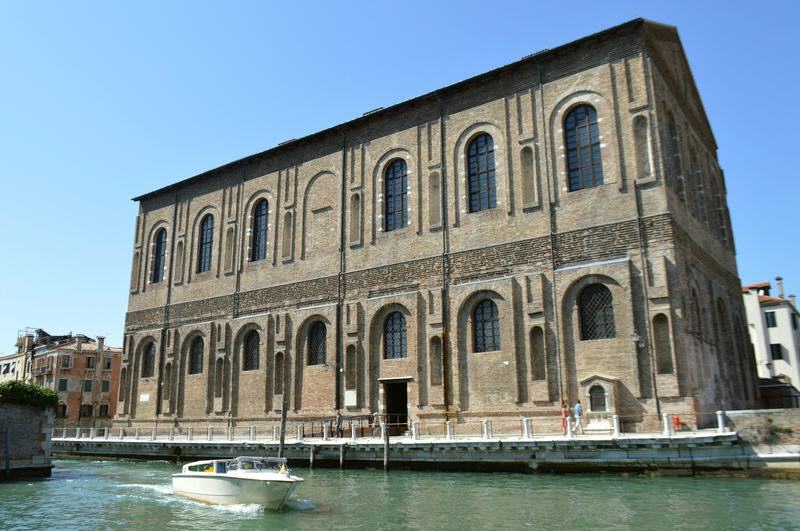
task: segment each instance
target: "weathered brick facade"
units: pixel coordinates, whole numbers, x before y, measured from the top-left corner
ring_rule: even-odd
[[[588,399],[589,388],[601,389],[609,412],[618,413],[631,425],[658,411],[689,415],[752,405],[755,398],[754,371],[746,356],[746,336],[724,185],[713,137],[674,28],[636,20],[381,111],[252,156],[139,197],[124,358],[123,389],[117,422],[152,423],[256,422],[278,418],[284,393],[289,393],[290,417],[304,418],[383,411],[385,383],[406,382],[408,414],[413,418],[472,420],[479,418],[553,417],[562,400]],[[568,192],[564,120],[578,104],[596,109],[603,177],[598,186]],[[469,212],[469,144],[480,134],[490,134],[494,148],[496,207]],[[612,296],[614,333],[604,339],[582,340],[578,299],[586,287],[604,285]],[[386,171],[399,159],[407,166],[407,226],[384,231]],[[475,353],[475,307],[488,298],[498,310],[499,349]],[[386,359],[384,324],[395,310],[405,318],[407,358]],[[253,261],[255,208],[263,198],[268,201],[267,258]],[[210,213],[214,218],[211,269],[198,273],[200,221]],[[311,364],[310,329],[323,322],[325,363]],[[162,281],[154,282],[155,238],[162,227],[167,235]],[[151,341],[158,345],[155,376],[140,379],[142,354]],[[254,331],[258,336],[258,367],[245,370],[245,346]],[[202,369],[189,375],[188,357],[197,337],[203,345]]]

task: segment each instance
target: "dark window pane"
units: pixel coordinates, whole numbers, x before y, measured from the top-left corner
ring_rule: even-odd
[[[493,300],[486,299],[477,304],[473,312],[473,328],[474,352],[483,352],[496,351],[500,350],[499,310]]]
[[[203,349],[204,347],[202,338],[196,337],[191,345],[190,352],[189,367],[188,374],[198,374],[203,372]]]
[[[257,370],[259,367],[259,363],[260,337],[257,331],[254,330],[249,332],[245,339],[244,352],[244,359],[243,370],[247,371],[252,370]]]
[[[407,166],[405,161],[399,159],[390,164],[386,171],[385,176],[384,199],[385,231],[390,231],[401,228],[407,225],[408,220],[407,215],[407,191],[408,181]]]
[[[384,325],[384,359],[398,359],[407,357],[407,330],[405,318],[401,312],[395,311],[390,314],[386,319]]]
[[[601,284],[592,284],[583,289],[579,296],[579,311],[581,335],[581,340],[587,340],[611,338],[616,337],[613,309],[613,299],[611,293],[607,287]]]
[[[158,231],[154,240],[153,260],[152,279],[152,283],[157,283],[162,281],[164,277],[164,269],[166,253],[167,234],[165,229],[162,228]]]
[[[214,222],[213,215],[209,214],[202,219],[200,226],[198,248],[198,257],[197,272],[199,273],[211,270],[211,268]]]
[[[326,363],[326,349],[327,331],[325,323],[318,321],[313,324],[310,330],[308,340],[308,365],[322,365]]]
[[[573,191],[603,184],[599,128],[595,109],[588,105],[580,105],[570,111],[564,121],[564,126],[567,172],[569,176],[569,190]]]
[[[251,261],[257,261],[266,258],[267,252],[268,211],[268,202],[265,200],[260,200],[256,205],[253,212],[251,253]]]
[[[494,151],[492,136],[484,133],[472,140],[467,148],[468,160],[467,165],[468,169],[469,207],[469,212],[475,212],[496,207],[496,185]]]

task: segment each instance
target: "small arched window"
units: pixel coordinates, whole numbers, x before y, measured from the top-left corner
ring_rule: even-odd
[[[326,362],[326,348],[327,332],[325,323],[318,321],[311,326],[308,337],[307,346],[307,360],[308,365],[324,365]]]
[[[599,385],[594,385],[589,389],[590,407],[590,411],[595,412],[602,412],[606,411],[607,406],[606,401],[606,395],[605,391],[603,387]]]
[[[251,254],[250,261],[258,261],[266,258],[267,252],[268,218],[268,203],[266,199],[261,199],[255,206],[253,212],[252,231]]]
[[[213,238],[214,224],[214,219],[211,214],[207,214],[201,221],[199,232],[197,273],[201,273],[211,270]]]
[[[384,227],[386,232],[406,227],[408,220],[407,212],[408,206],[407,192],[408,182],[408,174],[406,161],[399,159],[391,163],[386,170],[384,177],[384,216],[385,220]]]
[[[469,200],[469,212],[477,212],[496,207],[496,186],[494,150],[492,137],[488,134],[483,133],[472,139],[467,148],[468,162],[467,160]]]
[[[156,353],[155,343],[150,342],[145,349],[142,360],[141,371],[141,378],[150,378],[154,376],[154,372]]]
[[[163,228],[158,230],[155,236],[153,246],[153,254],[152,277],[151,276],[152,283],[157,283],[162,281],[164,277],[164,269],[166,254],[167,234],[166,230]]]
[[[406,320],[402,313],[398,311],[394,311],[388,315],[384,323],[384,359],[398,359],[407,357],[407,331]]]
[[[499,311],[495,302],[489,299],[485,299],[476,305],[473,311],[473,340],[474,352],[491,352],[500,350],[500,342]]]
[[[571,110],[566,116],[564,122],[564,128],[569,191],[574,191],[601,185],[603,184],[603,175],[599,129],[596,110],[591,105],[579,105]]]
[[[582,290],[579,296],[579,312],[581,336],[581,340],[588,340],[612,338],[616,337],[613,309],[613,300],[610,290],[602,284],[591,284]]]
[[[244,352],[243,371],[258,370],[260,363],[260,336],[256,330],[251,330],[246,336],[244,342]]]
[[[65,418],[67,415],[67,405],[63,402],[59,402],[57,406],[56,413],[56,417],[61,418]]]
[[[190,350],[188,374],[199,374],[203,372],[203,363],[204,351],[203,339],[200,337],[196,337],[191,344]]]

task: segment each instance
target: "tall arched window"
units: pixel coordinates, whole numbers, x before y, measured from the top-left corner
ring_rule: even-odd
[[[191,344],[190,350],[188,374],[199,374],[203,372],[203,361],[204,351],[203,339],[200,337],[196,337]]]
[[[567,167],[569,182],[569,190],[574,191],[589,188],[603,184],[603,175],[599,129],[596,110],[592,106],[583,104],[573,108],[567,115],[564,121],[564,127]]]
[[[202,220],[200,225],[198,247],[198,255],[197,272],[202,273],[211,269],[214,223],[214,219],[211,214],[207,214]]]
[[[244,351],[243,370],[246,371],[259,369],[260,355],[259,351],[260,349],[260,336],[256,330],[251,330],[246,336],[244,342]]]
[[[384,177],[384,214],[385,220],[384,227],[386,232],[405,227],[408,221],[407,211],[408,207],[407,196],[408,178],[407,165],[404,160],[398,159],[391,163],[386,170]]]
[[[398,311],[394,311],[388,315],[384,323],[384,359],[398,359],[407,357],[407,328],[405,318],[402,313]]]
[[[591,284],[582,290],[579,296],[579,312],[581,336],[581,340],[589,340],[611,338],[616,337],[613,309],[613,299],[611,293],[607,287],[601,284]]]
[[[318,321],[311,326],[308,337],[307,346],[307,355],[308,365],[322,365],[326,363],[326,346],[327,332],[325,323]]]
[[[158,230],[155,236],[153,246],[153,254],[152,277],[151,276],[152,283],[157,283],[162,281],[164,277],[164,269],[166,253],[167,235],[167,231],[163,228]]]
[[[500,341],[499,312],[496,303],[489,299],[485,299],[475,306],[472,317],[473,323],[473,336],[474,352],[488,352],[500,350]]]
[[[142,358],[141,371],[141,378],[150,378],[154,376],[154,372],[156,353],[156,348],[155,343],[151,342],[147,345]]]
[[[473,139],[469,144],[467,149],[468,161],[467,165],[469,184],[469,212],[476,212],[496,207],[496,190],[495,167],[493,140],[489,134],[483,133]]]
[[[250,261],[257,261],[266,258],[267,252],[268,216],[268,203],[266,199],[261,199],[255,206],[253,211],[252,232],[251,252]]]

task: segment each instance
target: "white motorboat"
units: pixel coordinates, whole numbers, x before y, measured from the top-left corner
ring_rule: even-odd
[[[285,458],[261,457],[239,457],[234,459],[228,459],[197,461],[184,465],[181,472],[172,476],[173,493],[198,501],[215,504],[231,505],[236,504],[260,504],[271,510],[279,509],[303,478],[292,475]]]

